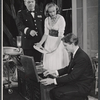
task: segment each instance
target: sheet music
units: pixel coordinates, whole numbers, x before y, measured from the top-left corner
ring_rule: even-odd
[[[40,52],[44,54],[49,52],[43,48],[44,47],[40,48],[39,47],[35,45],[33,46],[34,48],[35,49]]]

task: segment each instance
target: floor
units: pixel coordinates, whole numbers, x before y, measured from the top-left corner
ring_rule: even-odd
[[[3,100],[26,100],[18,93],[18,89],[17,88],[13,88],[13,93],[11,94],[9,94],[7,89],[6,88],[3,92]]]

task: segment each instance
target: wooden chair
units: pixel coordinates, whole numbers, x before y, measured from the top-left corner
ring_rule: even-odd
[[[98,91],[98,58],[94,57],[92,57],[92,63],[94,71],[95,77],[95,95]]]

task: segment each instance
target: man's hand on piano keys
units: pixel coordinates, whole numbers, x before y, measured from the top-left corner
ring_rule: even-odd
[[[50,85],[54,83],[54,79],[50,78],[47,78],[40,80],[41,84],[46,85]]]

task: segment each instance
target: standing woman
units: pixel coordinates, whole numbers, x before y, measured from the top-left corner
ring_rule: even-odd
[[[45,42],[44,47],[48,52],[47,54],[44,54],[43,60],[43,64],[45,69],[53,70],[60,69],[68,65],[69,64],[69,60],[68,53],[65,49],[61,40],[61,39],[64,35],[65,25],[65,21],[63,17],[63,15],[62,17],[59,13],[58,15],[59,10],[58,6],[55,3],[51,2],[53,3],[48,3],[45,8],[45,12],[44,10],[46,18],[45,21],[45,27],[44,34],[40,42],[36,44],[39,47],[41,47],[44,42]]]

